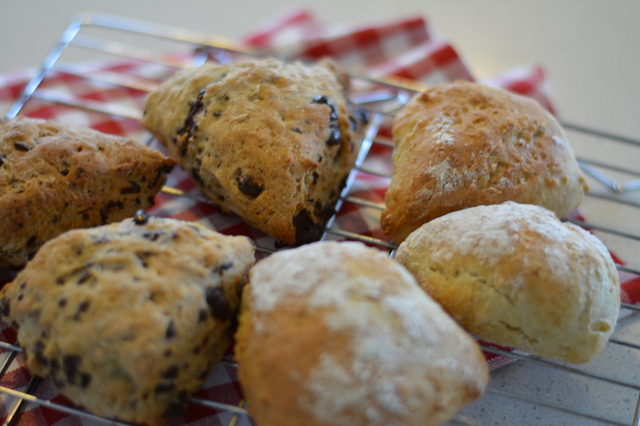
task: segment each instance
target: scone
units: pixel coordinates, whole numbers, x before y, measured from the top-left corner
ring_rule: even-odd
[[[163,84],[147,98],[143,123],[166,147],[169,152],[199,185],[204,194],[214,202],[223,213],[236,215],[249,224],[288,245],[305,243],[317,239],[327,219],[333,214],[336,201],[355,160],[361,141],[357,133],[363,119],[347,100],[348,77],[331,62],[326,61],[315,64],[285,63],[271,59],[257,62],[246,62],[222,66],[206,65],[197,69],[181,72]]]
[[[488,342],[512,347],[543,356],[578,363],[587,362],[604,347],[615,326],[620,305],[620,286],[615,266],[606,248],[595,236],[572,224],[560,222],[551,211],[537,206],[507,202],[500,205],[474,207],[445,215],[426,224],[410,235],[397,250],[396,259],[410,270],[424,289],[469,332]]]
[[[171,171],[176,161],[159,152],[124,138],[108,135],[86,128],[75,128],[48,121],[24,118],[0,120],[0,267],[24,265],[44,242],[70,229],[95,226],[121,220],[134,214],[136,210],[153,206],[155,196],[164,182],[163,174]]]
[[[1,305],[4,319],[18,329],[18,340],[25,353],[25,364],[31,373],[49,379],[64,395],[98,415],[119,418],[129,422],[158,425],[181,410],[190,394],[204,382],[229,345],[229,329],[239,302],[239,294],[249,268],[254,262],[254,246],[248,238],[223,236],[200,225],[171,219],[150,218],[140,215],[134,219],[95,228],[69,231],[45,244],[17,277],[3,289]]]
[[[415,97],[403,108],[394,121],[392,130],[395,144],[392,178],[385,200],[386,206],[381,217],[382,230],[399,244],[412,232],[424,223],[450,212],[473,206],[499,204],[508,201],[539,205],[553,211],[561,218],[579,205],[587,186],[562,129],[555,119],[534,101],[499,89],[472,83],[459,82],[436,86]]]
[[[250,272],[249,281],[244,291],[236,345],[239,377],[247,399],[247,408],[260,426],[352,426],[401,425],[431,426],[441,424],[464,405],[482,394],[488,381],[488,366],[476,343],[432,300],[424,293],[405,269],[382,253],[358,243],[321,242],[276,253],[258,262]]]

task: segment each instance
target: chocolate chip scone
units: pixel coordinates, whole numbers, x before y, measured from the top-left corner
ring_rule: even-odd
[[[48,121],[24,118],[0,120],[0,267],[24,265],[43,243],[67,230],[110,223],[132,216],[136,210],[152,207],[155,196],[164,182],[163,174],[171,171],[176,161],[159,152],[124,138],[108,135],[86,128],[75,128]]]
[[[2,290],[2,313],[6,321],[18,329],[19,344],[25,351],[25,365],[34,374],[48,379],[65,395],[98,415],[154,425],[179,412],[192,392],[204,382],[229,345],[229,331],[239,303],[239,294],[249,268],[254,264],[254,246],[248,238],[224,236],[195,223],[141,216],[101,227],[69,231],[43,245],[34,258],[16,278]]]
[[[317,239],[327,219],[333,214],[336,201],[356,158],[360,143],[358,131],[366,117],[347,100],[348,77],[329,60],[310,65],[269,60],[218,66],[209,65],[179,73],[150,94],[147,100],[143,123],[166,147],[223,213],[237,215],[247,223],[287,244],[301,244]]]

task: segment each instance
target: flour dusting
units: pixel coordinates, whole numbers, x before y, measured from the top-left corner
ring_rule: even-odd
[[[445,356],[448,369],[462,373],[466,367],[456,360],[454,354],[442,354],[442,338],[450,339],[458,331],[438,305],[425,294],[408,271],[382,253],[358,243],[344,243],[327,242],[307,245],[297,249],[273,254],[253,270],[250,280],[253,307],[260,310],[275,310],[290,297],[300,297],[307,302],[308,309],[331,309],[324,319],[331,335],[349,335],[349,343],[344,349],[346,356],[323,352],[318,362],[311,370],[298,403],[319,418],[336,426],[351,425],[353,411],[363,413],[371,425],[386,425],[390,417],[401,417],[413,409],[409,406],[417,401],[409,395],[405,401],[399,391],[410,375],[421,374],[425,366]],[[374,272],[369,272],[370,265],[385,265]]]
[[[454,122],[452,118],[448,116],[443,114],[438,117],[431,122],[425,129],[429,133],[433,136],[436,145],[452,145],[455,141],[452,124],[453,126]]]

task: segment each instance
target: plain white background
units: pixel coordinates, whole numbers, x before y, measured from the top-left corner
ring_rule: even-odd
[[[190,1],[112,0],[0,0],[0,73],[37,66],[51,48],[74,14],[89,11],[103,12],[152,21],[234,38],[241,37],[261,22],[288,7],[304,6],[328,24],[363,23],[418,14],[425,15],[437,33],[449,39],[469,65],[476,77],[483,77],[507,68],[534,63],[542,65],[549,75],[558,111],[563,120],[640,138],[640,1],[522,1],[334,0],[292,2],[287,0]]]

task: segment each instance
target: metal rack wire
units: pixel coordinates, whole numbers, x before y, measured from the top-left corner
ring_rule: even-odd
[[[520,361],[494,371],[487,395],[457,414],[448,424],[476,425],[545,424],[640,426],[640,373],[633,368],[640,357],[640,323],[636,319],[639,308],[623,302],[626,315],[621,321],[603,356],[584,366],[569,365],[526,354],[483,345],[483,350]],[[211,59],[226,63],[235,55],[259,55],[238,43],[219,37],[156,24],[100,14],[86,14],[75,17],[8,113],[8,117],[16,117],[30,100],[39,100],[102,114],[136,120],[141,119],[141,110],[129,106],[82,99],[42,87],[42,82],[55,73],[75,76],[97,83],[132,89],[146,93],[157,87],[155,82],[118,73],[94,73],[61,60],[62,55],[76,49],[83,59],[92,55],[107,55],[156,64],[172,70],[196,67]],[[640,141],[567,123],[561,123],[568,132],[582,168],[590,178],[591,187],[584,207],[586,217],[602,218],[612,204],[617,209],[632,209],[624,214],[632,218],[640,206]],[[341,195],[336,211],[351,203],[381,212],[383,205],[353,195],[352,188],[361,174],[389,178],[388,172],[367,165],[367,156],[373,146],[392,148],[392,142],[378,131],[411,96],[424,88],[419,82],[378,80],[359,75],[351,75],[355,82],[367,88],[354,94],[355,102],[370,111],[370,119],[357,162]],[[574,223],[593,230],[615,251],[622,250],[629,265],[619,265],[619,272],[640,278],[640,229],[635,222],[611,220],[588,222],[573,219]],[[7,408],[5,424],[18,424],[21,416],[31,406],[41,406],[79,417],[86,424],[124,424],[98,417],[81,410],[34,396],[31,391],[38,381],[34,378],[26,388],[19,390],[0,385],[0,392],[13,401]],[[321,239],[346,239],[362,241],[393,254],[396,246],[390,241],[339,229],[335,214],[328,222]],[[193,398],[192,402],[229,413],[227,425],[250,424],[245,408],[213,400]],[[4,376],[11,363],[23,353],[19,347],[0,342],[0,380]],[[177,197],[190,197],[200,202],[211,203],[206,198],[166,186],[162,191]],[[268,244],[257,247],[265,256],[277,249]],[[175,46],[181,46],[186,54],[168,55]],[[576,397],[567,397],[566,392],[575,390],[579,393]],[[596,154],[583,157],[582,151]],[[97,30],[107,34],[90,35]],[[223,361],[233,368],[233,361]],[[584,401],[576,407],[575,400]],[[147,135],[147,144],[153,140]]]

